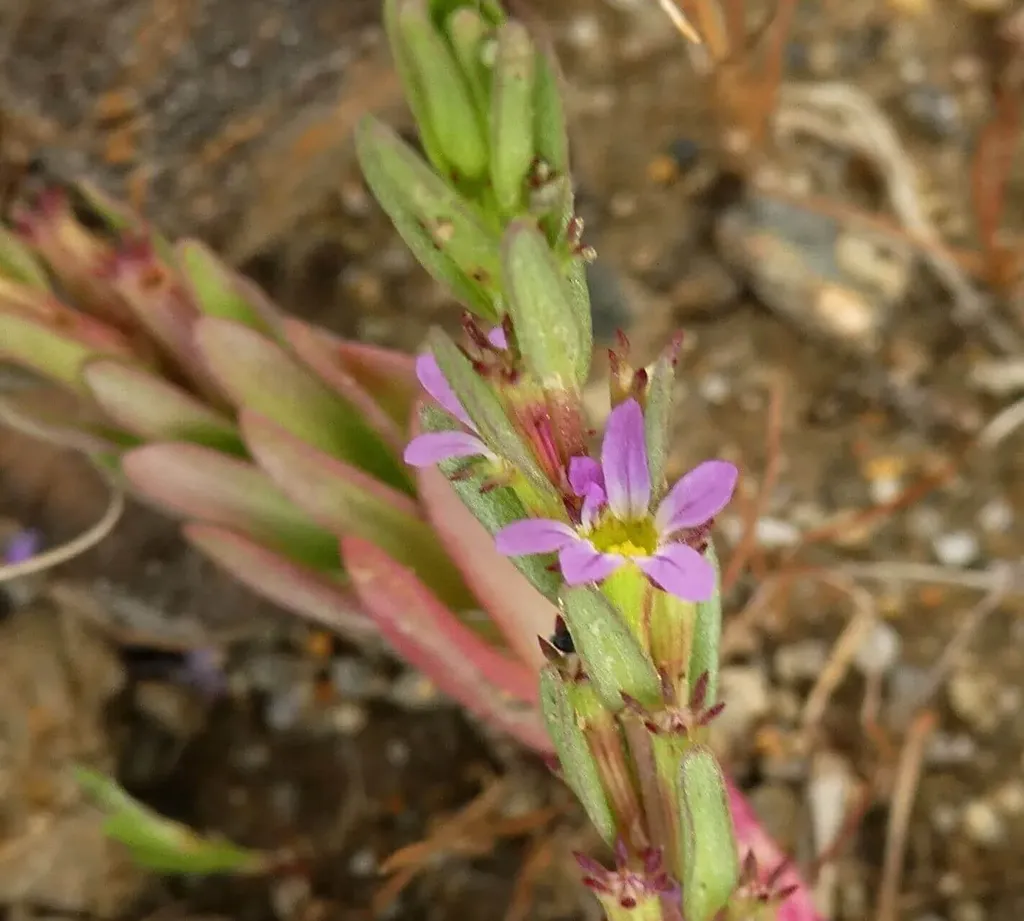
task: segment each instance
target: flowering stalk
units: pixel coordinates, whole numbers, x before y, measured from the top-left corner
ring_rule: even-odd
[[[497,5],[429,0],[385,0],[385,19],[392,50],[417,122],[428,164],[390,130],[370,118],[358,129],[359,156],[369,184],[405,240],[435,278],[448,285],[468,310],[462,343],[435,329],[416,371],[429,399],[419,409],[419,433],[407,446],[404,460],[418,468],[438,466],[495,544],[560,612],[542,648],[541,705],[561,773],[616,856],[613,869],[581,855],[584,878],[612,921],[709,921],[716,918],[770,918],[788,894],[738,851],[724,775],[707,743],[708,725],[723,708],[717,699],[721,614],[718,567],[710,527],[732,496],[738,473],[732,464],[710,459],[670,484],[665,469],[678,339],[648,368],[632,368],[625,348],[612,353],[610,413],[598,451],[592,452],[581,396],[590,368],[592,332],[583,268],[592,252],[581,244],[582,225],[574,215],[564,126],[553,68],[520,24],[506,18]]]

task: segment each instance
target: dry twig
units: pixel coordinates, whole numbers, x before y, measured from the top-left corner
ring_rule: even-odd
[[[901,755],[892,796],[885,850],[875,921],[895,921],[898,917],[898,899],[906,849],[907,837],[914,799],[921,772],[926,744],[937,722],[935,712],[925,711],[919,715],[911,726]]]

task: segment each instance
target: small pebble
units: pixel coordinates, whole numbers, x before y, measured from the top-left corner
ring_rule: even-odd
[[[310,700],[311,690],[309,685],[305,683],[300,683],[281,689],[270,698],[265,711],[265,718],[269,728],[274,731],[283,732],[294,728],[303,714]]]
[[[944,565],[954,567],[966,567],[978,560],[981,550],[978,538],[971,532],[962,530],[944,533],[933,539],[932,546],[937,559]]]
[[[957,808],[949,803],[938,803],[930,810],[930,818],[933,828],[941,834],[948,835],[954,832],[960,821],[961,817]]]
[[[1014,522],[1014,508],[1005,498],[998,498],[989,501],[981,509],[978,514],[978,526],[987,533],[1004,533],[1010,530]]]
[[[954,671],[947,685],[947,693],[950,705],[955,714],[974,730],[987,733],[994,731],[999,725],[1001,718],[998,706],[998,677],[990,671],[983,671],[976,663],[968,663]]]
[[[330,715],[330,721],[335,730],[345,736],[356,736],[365,728],[369,721],[369,715],[366,708],[354,702],[347,701],[339,704],[332,708]]]
[[[273,884],[271,896],[274,910],[277,917],[283,921],[288,921],[299,916],[302,907],[308,902],[311,892],[310,882],[305,876],[293,875],[279,879]]]
[[[903,106],[905,111],[918,127],[936,139],[946,139],[956,135],[961,130],[962,118],[959,104],[956,98],[945,89],[926,83],[921,83],[910,86],[903,98]]]
[[[570,21],[566,30],[566,38],[570,45],[580,51],[591,51],[601,42],[601,25],[596,15],[577,15]]]
[[[756,529],[757,540],[760,547],[767,549],[775,549],[796,546],[800,542],[802,534],[799,528],[787,521],[772,517],[763,517],[757,520]]]
[[[703,376],[699,381],[697,387],[699,395],[709,404],[719,406],[724,404],[731,395],[731,385],[725,376],[716,372],[711,372]]]
[[[334,659],[330,664],[330,673],[332,684],[341,696],[356,699],[366,699],[372,695],[380,681],[380,677],[370,664],[364,660],[354,657],[347,656]]]
[[[789,685],[804,681],[812,680],[820,674],[827,661],[829,653],[827,643],[814,639],[808,639],[780,647],[775,653],[773,658],[774,672],[781,682]]]
[[[970,764],[976,757],[978,748],[977,744],[969,734],[963,733],[952,733],[939,731],[933,734],[929,742],[925,756],[927,762],[930,766],[946,768]]]
[[[377,872],[378,863],[377,859],[372,849],[368,848],[362,848],[354,853],[350,859],[348,865],[349,872],[352,876],[365,878],[373,875]]]
[[[1014,779],[1007,782],[997,789],[993,796],[993,800],[1001,811],[1008,816],[1017,817],[1024,815],[1024,781]]]
[[[714,728],[728,740],[733,741],[748,735],[756,722],[769,711],[769,684],[762,669],[751,666],[731,666],[722,669],[720,675],[720,697],[728,701],[728,705],[714,722]]]
[[[405,765],[409,762],[410,756],[410,750],[408,744],[402,740],[398,739],[391,739],[386,743],[385,752],[385,756],[388,763],[397,768]]]
[[[897,631],[890,625],[884,622],[876,622],[856,652],[855,661],[856,666],[864,675],[884,675],[892,669],[900,658],[902,641]]]
[[[392,685],[390,695],[392,702],[401,707],[414,710],[421,709],[433,709],[444,703],[444,698],[440,695],[432,682],[422,674],[412,671],[405,671]]]
[[[953,908],[951,914],[951,921],[988,921],[989,915],[979,902],[968,900],[956,904]]]

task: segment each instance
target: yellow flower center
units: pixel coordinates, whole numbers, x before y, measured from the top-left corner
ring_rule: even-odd
[[[644,557],[653,555],[657,551],[658,535],[653,520],[649,517],[627,521],[623,521],[609,514],[602,518],[588,536],[596,549],[602,552],[617,554],[628,557]]]

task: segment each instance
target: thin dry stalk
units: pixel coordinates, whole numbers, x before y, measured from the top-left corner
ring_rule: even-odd
[[[854,604],[855,613],[834,644],[828,660],[806,700],[801,719],[801,725],[805,731],[812,732],[820,723],[832,695],[848,673],[857,653],[877,620],[877,613],[874,601],[868,592],[851,581],[828,574],[821,574],[820,580],[848,596]]]
[[[905,857],[910,818],[921,772],[926,744],[937,723],[936,713],[926,710],[916,718],[910,728],[898,764],[887,830],[884,861],[875,917],[876,921],[896,921],[899,916],[899,895]]]
[[[94,464],[97,473],[103,477],[109,488],[107,506],[99,520],[90,528],[70,541],[15,564],[0,564],[0,584],[19,578],[43,572],[76,558],[91,549],[111,533],[124,511],[125,502],[123,489],[107,472]]]
[[[722,594],[726,593],[735,585],[751,555],[756,551],[757,529],[759,520],[768,510],[777,481],[781,465],[782,410],[784,401],[784,383],[779,379],[774,382],[771,388],[766,435],[766,466],[756,499],[752,502],[745,522],[743,535],[732,556],[722,579]]]

